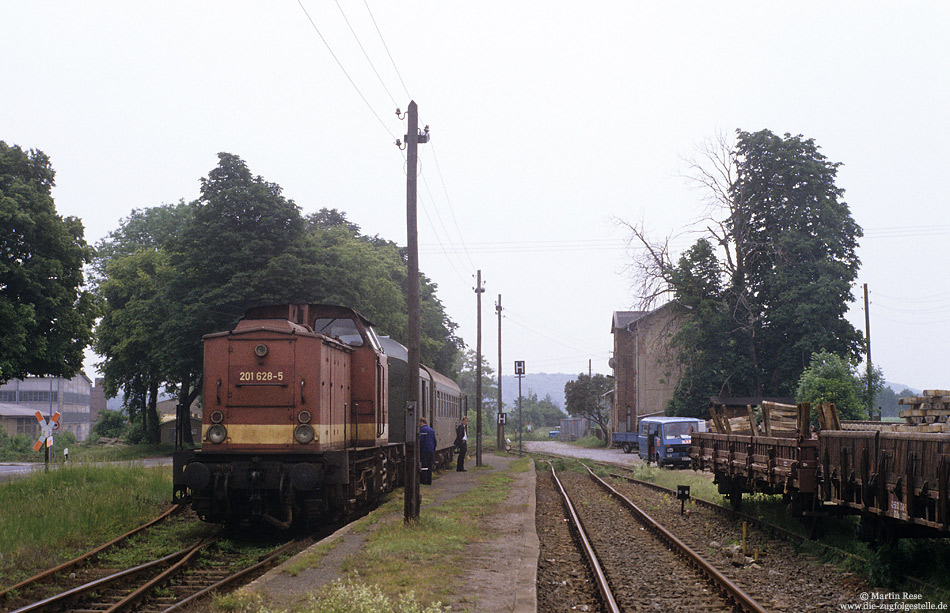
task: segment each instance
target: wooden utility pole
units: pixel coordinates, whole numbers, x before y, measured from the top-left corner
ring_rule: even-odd
[[[408,124],[405,139],[407,158],[407,210],[408,310],[409,328],[408,351],[408,373],[406,419],[406,447],[407,463],[404,492],[404,507],[405,521],[410,522],[418,517],[420,508],[419,468],[420,462],[418,439],[419,380],[421,339],[417,217],[417,144],[428,142],[428,129],[423,135],[418,128],[418,110],[415,102],[411,100],[408,110]]]
[[[867,403],[868,419],[872,419],[872,411],[874,402],[873,393],[871,350],[868,288],[867,283],[863,284],[864,296],[864,305],[866,329],[866,351],[867,373],[868,398]]]
[[[501,420],[501,415],[503,410],[502,395],[502,307],[501,294],[499,294],[496,306],[496,310],[498,317],[498,371],[497,394],[497,435],[496,450],[500,451],[505,448],[504,439],[504,425]]]
[[[482,285],[481,274],[481,270],[477,270],[477,287],[474,289],[477,297],[477,332],[476,355],[476,466],[482,466],[482,372],[481,363],[482,359],[481,348],[482,338],[481,319],[481,295],[486,290]]]

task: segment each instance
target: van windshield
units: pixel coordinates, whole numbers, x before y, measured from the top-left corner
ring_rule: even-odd
[[[692,433],[698,431],[695,422],[673,422],[664,425],[664,439],[667,440],[676,439],[691,435]]]

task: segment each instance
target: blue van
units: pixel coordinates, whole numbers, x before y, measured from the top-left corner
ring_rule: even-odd
[[[638,433],[639,453],[640,458],[648,462],[655,462],[658,466],[679,464],[687,466],[690,462],[689,452],[692,432],[706,432],[705,420],[681,417],[664,417],[650,417],[640,420]]]

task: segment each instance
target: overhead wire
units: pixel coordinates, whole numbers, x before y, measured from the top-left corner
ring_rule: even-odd
[[[452,260],[452,254],[459,251],[442,219],[434,196],[423,173],[423,180],[430,197],[433,211],[438,219],[450,247],[446,247],[439,235],[439,230],[423,199],[419,199],[424,214],[433,232],[440,249],[452,266],[455,273],[464,284],[468,283],[463,274],[459,272]],[[314,30],[349,82],[372,114],[394,140],[398,140],[369,102],[329,43],[304,5],[302,0],[298,0],[298,4]],[[338,9],[351,34],[393,105],[397,106],[395,99],[365,47],[339,1],[335,0]],[[405,92],[410,96],[406,84],[368,4],[364,1],[368,13],[376,31]],[[401,152],[402,160],[407,160],[405,153]]]
[[[388,95],[394,106],[398,106],[398,104],[386,85],[373,62],[366,51],[356,32],[352,26],[343,9],[338,0],[334,0],[346,24],[363,54],[387,95]]]
[[[343,65],[314,21],[301,0],[297,0],[298,4],[310,23],[313,29],[324,44],[338,66],[344,74],[351,85],[367,107],[383,128],[395,141],[399,138],[392,132],[372,106]]]
[[[436,165],[437,172],[439,176],[448,207],[461,245],[472,269],[477,268],[472,259],[461,231],[452,203],[441,168],[434,143],[432,143],[430,148]]]
[[[367,0],[364,0],[364,4],[377,32],[377,33],[399,79],[407,98],[411,99],[408,89],[399,70],[379,27],[370,8]]]

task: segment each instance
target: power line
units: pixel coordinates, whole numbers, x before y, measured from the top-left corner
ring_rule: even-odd
[[[310,23],[313,29],[324,44],[329,52],[352,86],[369,110],[388,134],[395,140],[398,139],[387,126],[373,108],[347,71],[317,26],[302,2],[302,0],[297,0],[298,4]]]
[[[368,12],[385,50],[402,85],[408,99],[411,99],[408,89],[388,47],[383,37],[379,27],[368,4],[367,0],[364,0],[364,4]]]
[[[355,40],[374,73],[375,73],[381,85],[386,92],[393,104],[393,106],[398,106],[398,104],[383,80],[362,44],[351,24],[338,0],[334,0],[343,18]]]
[[[449,208],[456,231],[466,256],[472,269],[477,268],[474,263],[468,250],[460,229],[448,191],[444,177],[439,163],[434,144],[430,147],[437,170]]]

